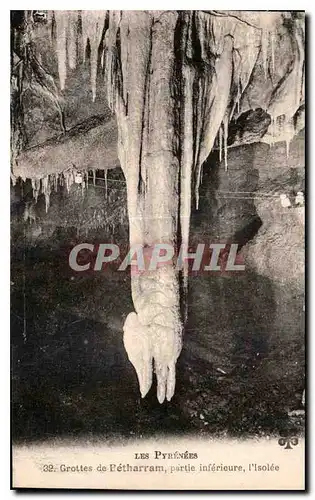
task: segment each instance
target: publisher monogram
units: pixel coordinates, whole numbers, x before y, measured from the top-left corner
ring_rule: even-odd
[[[280,439],[279,437],[278,443],[279,445],[284,447],[284,449],[292,449],[292,446],[296,446],[298,443],[298,438],[296,437],[281,437]]]

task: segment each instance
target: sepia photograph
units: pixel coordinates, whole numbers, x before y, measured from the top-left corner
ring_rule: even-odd
[[[184,10],[10,10],[10,213],[11,405],[12,489],[59,488],[113,490],[304,490],[306,382],[305,323],[305,92],[306,39],[304,11]]]

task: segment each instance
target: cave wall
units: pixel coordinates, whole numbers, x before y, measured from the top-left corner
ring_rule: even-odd
[[[245,272],[204,274],[190,277],[189,314],[184,346],[191,355],[229,373],[241,371],[243,376],[256,370],[262,386],[272,380],[285,385],[295,384],[296,390],[302,391],[304,374],[305,288],[304,265],[305,253],[304,230],[304,207],[294,206],[296,191],[304,190],[305,178],[304,133],[300,133],[292,142],[287,157],[285,141],[271,146],[259,143],[228,149],[228,171],[225,170],[224,160],[220,162],[218,151],[211,154],[204,168],[202,188],[200,194],[200,210],[192,212],[192,242],[233,242],[244,245],[240,251],[245,267]],[[291,208],[283,208],[280,201],[280,193],[287,194],[292,204]]]

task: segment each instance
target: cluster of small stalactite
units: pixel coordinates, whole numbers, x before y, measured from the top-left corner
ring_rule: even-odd
[[[82,195],[87,190],[91,181],[95,187],[96,185],[96,171],[78,170],[75,168],[70,168],[60,173],[48,175],[42,178],[32,178],[31,182],[33,193],[33,197],[36,203],[40,194],[44,195],[45,199],[46,213],[49,210],[51,193],[57,191],[59,187],[65,187],[68,193],[70,193],[71,186],[75,184],[81,186]],[[107,170],[105,170],[103,176],[103,186],[98,186],[104,188],[104,199],[110,203],[112,199],[112,193],[108,191]],[[12,184],[14,185],[17,179],[13,179]]]
[[[261,91],[261,101],[260,105],[271,117],[270,127],[262,141],[271,145],[279,141],[285,141],[287,145],[287,154],[289,154],[289,145],[297,131],[294,122],[295,115],[304,101],[305,56],[304,47],[304,15],[286,12],[238,13],[238,16],[226,12],[225,16],[214,11],[211,24],[205,24],[206,35],[202,38],[210,41],[212,32],[217,43],[216,50],[219,42],[226,30],[233,35],[233,72],[230,89],[230,94],[224,116],[218,130],[210,131],[210,135],[215,136],[215,143],[219,149],[220,162],[224,157],[225,169],[228,165],[227,160],[229,125],[232,119],[237,117],[246,110],[255,107],[252,101],[250,86],[253,89],[253,81]],[[261,65],[263,69],[263,79],[255,81],[255,72]],[[264,97],[264,88],[269,86],[271,81],[275,87]],[[283,39],[287,39],[289,46],[288,52],[283,51]],[[283,74],[280,79],[281,70]],[[242,14],[246,15],[243,19]]]
[[[113,238],[117,233],[118,230],[120,234],[123,227],[128,231],[128,222],[126,192],[126,186],[125,181],[116,179],[107,178],[107,170],[102,174],[99,170],[97,177],[95,171],[79,171],[73,170],[64,172],[59,174],[46,176],[42,179],[37,178],[31,179],[33,195],[33,202],[29,202],[25,208],[24,221],[32,222],[28,215],[30,203],[33,207],[37,204],[40,194],[45,197],[46,214],[51,203],[52,193],[61,190],[65,190],[71,195],[72,199],[68,199],[66,212],[58,215],[61,226],[70,224],[77,228],[77,235],[87,236],[90,231],[102,229]],[[80,191],[82,196],[82,203],[79,210],[77,202],[73,203],[73,200],[80,198]],[[83,202],[89,195],[89,187],[91,191],[91,196],[88,203]],[[71,189],[72,186],[77,188]]]
[[[262,64],[265,78],[276,76],[277,50],[283,35],[282,28],[286,20],[291,21],[293,66],[284,81],[266,107],[274,122],[284,114],[286,124],[291,120],[304,97],[304,16],[293,18],[290,12],[272,12],[248,13],[239,13],[239,17],[214,11],[207,12],[197,11],[196,17],[199,40],[201,44],[201,50],[204,54],[211,53],[219,55],[222,50],[224,37],[229,33],[233,36],[233,98],[226,108],[227,112],[216,135],[223,135],[224,158],[226,159],[228,124],[234,114],[238,114],[242,98],[256,63]],[[90,49],[90,63],[91,85],[93,100],[96,96],[96,78],[99,64],[103,67],[105,63],[106,43],[112,43],[111,32],[118,32],[121,16],[120,11],[81,11],[50,11],[50,17],[56,27],[56,53],[58,60],[59,81],[61,90],[65,89],[68,69],[74,69],[81,55],[84,61],[88,44]],[[110,79],[113,83],[112,88],[108,88],[109,102],[114,103],[116,98],[118,71],[113,59],[108,58],[107,63],[112,61]],[[111,24],[115,24],[115,29],[107,30],[106,21],[108,15]],[[82,54],[78,54],[78,46],[82,47]],[[257,59],[261,52],[261,61]],[[77,43],[81,36],[81,44]],[[275,131],[274,125],[271,130]]]
[[[89,183],[85,186],[84,197],[89,203],[82,202],[79,211],[77,204],[69,203],[68,213],[66,219],[77,227],[77,236],[88,236],[91,231],[98,231],[101,229],[106,233],[107,237],[114,238],[117,234],[122,235],[123,231],[128,229],[127,205],[126,198],[126,191],[124,182],[118,182],[114,180],[108,179],[108,184],[110,188],[106,196],[105,177],[97,177],[95,185],[93,182],[93,174],[90,173],[88,177]],[[89,196],[89,188],[95,192]]]

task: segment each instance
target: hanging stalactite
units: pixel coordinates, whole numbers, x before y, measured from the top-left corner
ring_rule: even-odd
[[[37,202],[39,194],[40,194],[41,188],[41,180],[35,178],[34,180],[32,177],[31,181],[33,192],[33,197],[35,200],[35,202]]]
[[[62,91],[65,89],[65,85],[67,76],[67,52],[66,54],[67,46],[67,39],[68,17],[64,11],[54,11],[55,20],[56,28],[56,50],[58,62],[58,68],[60,87]]]
[[[108,200],[108,182],[107,177],[108,173],[107,169],[105,170],[104,171],[104,177],[105,193],[105,200]]]
[[[77,64],[77,50],[78,28],[78,13],[75,11],[68,11],[68,33],[67,42],[68,64],[70,69],[72,70],[76,68]]]
[[[255,86],[266,90],[258,105],[271,116],[271,125],[263,140],[269,141],[284,140],[289,154],[289,145],[294,133],[293,118],[304,98],[304,33],[301,19],[285,13],[264,12],[248,13],[246,20],[241,13],[231,14],[218,11],[109,11],[105,30],[106,11],[84,11],[80,13],[82,24],[82,57],[90,56],[90,82],[93,102],[95,102],[98,65],[105,66],[105,82],[109,106],[116,115],[118,127],[118,150],[120,162],[126,178],[130,243],[149,247],[158,242],[166,241],[176,245],[189,243],[191,204],[193,196],[198,209],[203,165],[213,149],[215,143],[219,142],[220,162],[223,154],[226,171],[228,166],[228,138],[230,121],[237,115],[256,108]],[[184,318],[183,307],[187,293],[188,275],[185,267],[182,281],[174,264],[157,270],[153,280],[147,275],[130,277],[135,312],[129,314],[124,325],[124,342],[129,358],[137,371],[142,397],[151,387],[153,363],[157,378],[157,397],[160,402],[172,398],[175,388],[175,365],[181,349]],[[76,40],[80,35],[76,15],[65,11],[55,11],[56,45],[60,86],[62,91],[66,88],[68,72],[77,66]],[[69,193],[72,183],[81,184],[82,194],[87,186],[84,164],[79,172],[74,166],[63,172],[63,181]],[[285,62],[283,71],[278,72],[279,42],[284,39],[292,48],[290,60]],[[45,196],[46,212],[49,208],[52,179],[47,175],[42,180],[41,189]],[[105,196],[109,205],[114,202],[107,185],[107,169],[104,173]],[[103,35],[106,41],[106,62],[101,63]],[[115,221],[105,222],[114,234]],[[34,184],[37,195],[39,186]],[[286,27],[284,20],[291,26]]]
[[[42,179],[42,191],[44,195],[45,199],[45,205],[46,213],[47,213],[49,208],[50,202],[51,189],[50,176],[48,175]]]

